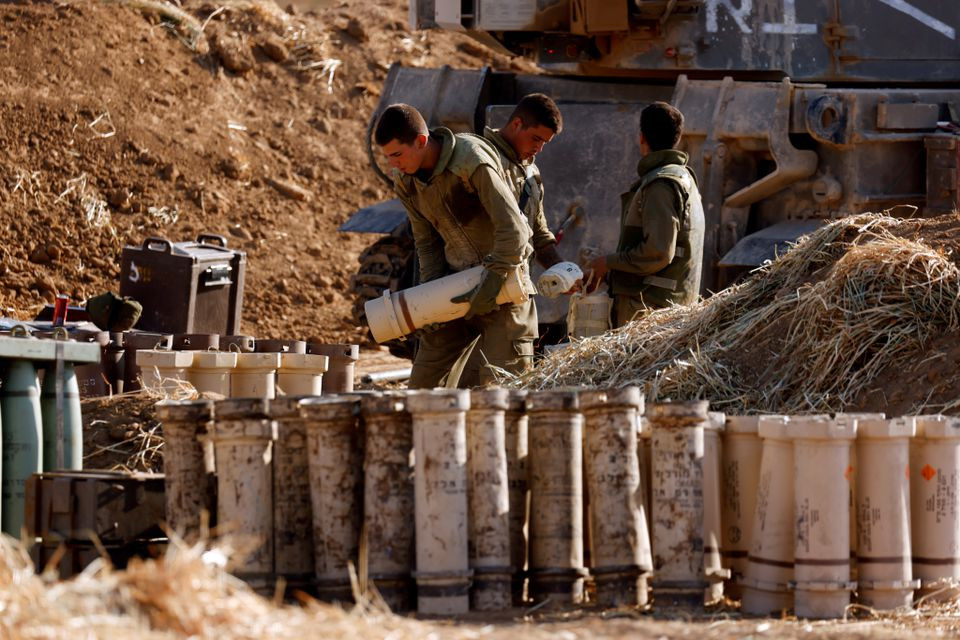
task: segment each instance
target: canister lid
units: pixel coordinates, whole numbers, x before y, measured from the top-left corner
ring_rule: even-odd
[[[288,354],[307,354],[307,348],[306,342],[300,340],[290,339],[260,339],[255,341],[255,351],[258,352],[268,353],[272,352]]]
[[[255,337],[246,335],[228,335],[220,337],[220,349],[226,351],[253,352],[255,347]]]
[[[331,358],[346,359],[356,361],[359,357],[359,345],[353,344],[331,344],[309,343],[307,346],[307,352],[314,354],[325,355]]]
[[[916,416],[917,432],[917,436],[929,439],[951,439],[960,438],[960,418],[939,415]]]
[[[178,350],[196,350],[219,349],[220,338],[219,334],[178,333],[173,335],[172,342],[173,349]]]
[[[526,401],[526,409],[528,413],[543,411],[579,411],[579,396],[577,390],[567,389],[555,389],[549,390],[532,391],[528,395]]]
[[[172,334],[146,333],[130,331],[123,334],[123,344],[125,348],[132,349],[170,349],[172,342]]]
[[[434,389],[432,390],[418,390],[409,392],[407,396],[407,408],[414,415],[421,413],[453,412],[470,410],[470,391],[463,389]]]
[[[728,434],[750,434],[757,435],[759,430],[760,416],[754,415],[734,415],[726,414],[725,421],[725,432]]]
[[[321,374],[327,372],[329,360],[328,356],[316,354],[309,354],[297,352],[289,352],[287,353],[280,353],[280,363],[279,372],[284,373],[291,372]]]
[[[280,353],[239,353],[237,356],[237,362],[236,369],[243,370],[264,372],[279,369],[280,359]]]
[[[183,401],[163,400],[155,404],[158,418],[162,422],[204,422],[212,420],[214,415],[214,401],[206,399]]]
[[[892,438],[909,438],[914,436],[916,432],[916,418],[911,416],[891,419],[873,417],[857,418],[857,438],[877,439]]]
[[[758,433],[761,438],[777,440],[785,440],[789,438],[788,428],[791,418],[783,415],[763,415],[759,417],[758,426]]]
[[[383,393],[374,395],[365,395],[360,397],[361,409],[361,413],[366,416],[371,415],[386,415],[404,412],[406,409],[406,399],[404,395],[393,393]]]
[[[710,411],[708,414],[709,419],[706,427],[714,431],[723,432],[725,429],[726,417],[725,413],[716,411]]]
[[[193,362],[192,367],[198,369],[230,369],[236,367],[238,354],[235,352],[198,351],[193,353]]]
[[[281,396],[271,400],[269,407],[270,417],[277,419],[287,419],[300,417],[300,405],[303,398],[296,396]]]
[[[787,431],[789,437],[796,439],[825,440],[851,440],[855,438],[857,423],[856,419],[845,416],[841,416],[834,418],[828,415],[818,414],[820,415],[807,415],[791,416]]]
[[[300,405],[301,415],[309,421],[329,421],[354,419],[359,412],[361,397],[344,395],[302,398]]]
[[[475,389],[470,392],[470,410],[506,410],[509,405],[509,390],[501,388],[490,388],[488,389]]]
[[[606,407],[628,406],[636,408],[642,414],[644,407],[644,396],[639,387],[635,386],[619,387],[621,388],[588,390],[579,392],[579,404],[581,409],[585,411]]]
[[[653,403],[647,406],[645,414],[651,423],[665,426],[680,426],[693,425],[699,422],[706,423],[709,419],[709,401],[702,401]],[[672,421],[677,424],[671,425]]]
[[[141,367],[176,368],[183,368],[190,367],[193,361],[194,352],[184,351],[176,351],[145,349],[136,351],[136,364]]]
[[[217,401],[214,409],[217,420],[224,419],[238,419],[242,418],[259,419],[264,419],[269,417],[269,413],[270,401],[265,398],[229,398],[223,400]]]
[[[525,412],[526,408],[526,400],[528,393],[526,390],[518,389],[510,389],[508,397],[508,411],[513,412]]]

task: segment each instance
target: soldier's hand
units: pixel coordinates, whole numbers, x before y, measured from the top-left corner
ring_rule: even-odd
[[[496,310],[499,306],[496,300],[505,281],[505,277],[485,268],[481,281],[474,289],[451,299],[452,303],[461,303],[468,302],[470,306],[465,316],[467,320],[479,315],[483,315]]]
[[[589,273],[586,283],[586,292],[591,293],[596,290],[598,286],[602,283],[609,270],[606,260],[606,256],[601,255],[592,260],[588,268]]]

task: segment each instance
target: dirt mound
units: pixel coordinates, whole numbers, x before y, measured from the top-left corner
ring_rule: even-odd
[[[395,60],[411,66],[509,67],[518,64],[457,34],[409,32],[404,1],[321,3],[317,10],[282,9],[269,1],[184,4],[193,21],[177,23],[147,10],[97,2],[0,4],[0,222],[6,241],[0,249],[0,306],[5,314],[29,318],[58,292],[79,301],[108,289],[116,290],[121,248],[155,235],[186,241],[200,232],[221,233],[249,255],[242,331],[262,337],[299,337],[327,341],[358,341],[365,333],[350,320],[349,276],[370,236],[348,237],[335,231],[352,211],[383,198],[388,190],[369,169],[362,138],[388,67]]]

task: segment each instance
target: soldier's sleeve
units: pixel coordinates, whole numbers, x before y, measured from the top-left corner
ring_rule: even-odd
[[[637,243],[617,253],[607,256],[607,264],[610,269],[642,275],[654,274],[669,265],[674,259],[680,222],[679,203],[675,187],[665,180],[656,180],[647,187],[642,211],[632,206],[625,220],[622,233],[639,239]]]
[[[418,259],[421,282],[427,282],[446,275],[447,267],[442,238],[429,221],[419,211],[410,199],[401,196],[401,200],[406,208],[411,227]]]
[[[483,259],[485,267],[503,276],[526,259],[531,232],[527,221],[519,210],[517,201],[510,187],[497,171],[487,165],[480,165],[470,177],[470,182],[475,189],[482,204],[492,219],[494,228],[494,238],[493,247],[490,254]]]
[[[532,244],[534,249],[538,250],[550,244],[556,244],[556,238],[550,230],[546,219],[544,207],[544,195],[543,184],[538,178],[537,183],[538,196],[535,200],[532,198],[528,205],[530,213],[530,221],[532,232]]]

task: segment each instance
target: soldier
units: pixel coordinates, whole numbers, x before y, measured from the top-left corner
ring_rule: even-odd
[[[525,214],[533,234],[532,241],[536,259],[545,269],[563,261],[556,249],[557,240],[548,227],[543,206],[544,194],[540,173],[535,163],[536,154],[562,130],[562,116],[555,102],[543,93],[533,93],[522,98],[511,114],[505,127],[499,130],[488,127],[484,129],[484,138],[494,144],[500,153],[500,159],[521,211]]]
[[[429,388],[439,385],[466,347],[478,338],[472,363],[459,379],[461,388],[493,381],[496,367],[518,374],[532,366],[533,342],[537,336],[536,312],[532,299],[520,304],[497,305],[496,299],[508,274],[518,269],[525,291],[532,296],[536,291],[528,275],[527,263],[533,251],[530,242],[532,233],[504,176],[499,153],[487,140],[471,134],[455,134],[443,127],[430,131],[419,112],[409,105],[397,104],[387,107],[375,126],[374,139],[394,169],[394,188],[408,212],[418,256],[421,282],[429,281],[479,265],[484,266],[482,281],[474,290],[452,300],[470,303],[465,317],[422,332],[409,383],[409,388]]]
[[[638,312],[694,302],[699,294],[705,223],[703,209],[695,175],[687,165],[688,154],[675,149],[682,135],[683,117],[679,110],[664,102],[655,102],[641,111],[639,144],[642,156],[638,166],[639,178],[622,197],[620,236],[616,253],[594,258],[588,267],[587,291],[592,291],[606,276],[614,299],[613,319],[615,328],[628,323]]]

